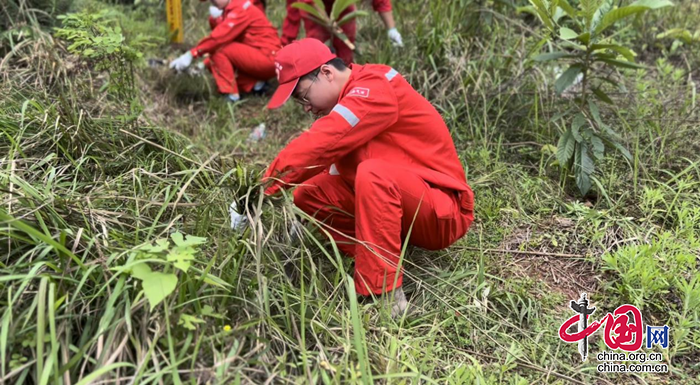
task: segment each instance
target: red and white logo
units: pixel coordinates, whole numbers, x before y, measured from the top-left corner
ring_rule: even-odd
[[[279,81],[280,73],[283,68],[283,67],[279,62],[275,62],[275,70],[278,81]]]
[[[371,89],[360,87],[356,87],[349,91],[350,92],[346,95],[349,96],[362,97],[366,98],[369,96],[370,90]]]

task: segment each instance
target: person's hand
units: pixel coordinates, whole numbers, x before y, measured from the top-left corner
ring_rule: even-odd
[[[215,19],[219,17],[223,14],[223,10],[220,9],[212,5],[209,8],[209,12],[211,16],[211,17],[215,18]]]
[[[239,214],[237,204],[234,200],[229,207],[229,211],[231,219],[231,228],[235,230],[239,230],[245,228],[247,225],[247,218],[243,215]]]
[[[186,69],[192,63],[193,57],[192,53],[189,51],[187,52],[171,62],[169,67],[172,68],[176,69],[178,71],[182,71]]]
[[[399,47],[403,47],[403,43],[401,34],[399,32],[396,28],[392,28],[387,31],[387,33],[389,38],[392,43],[392,45]]]

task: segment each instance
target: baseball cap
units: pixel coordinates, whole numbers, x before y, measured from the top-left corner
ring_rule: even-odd
[[[325,44],[316,39],[310,38],[307,38],[295,41],[281,49],[277,54],[275,60],[275,69],[279,85],[268,104],[268,109],[273,109],[281,107],[289,98],[292,94],[300,78],[336,57]]]

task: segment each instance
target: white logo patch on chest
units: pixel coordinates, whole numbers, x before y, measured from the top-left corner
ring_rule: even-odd
[[[354,87],[356,88],[351,89],[346,96],[362,97],[366,98],[369,96],[370,90],[371,89],[360,87]]]

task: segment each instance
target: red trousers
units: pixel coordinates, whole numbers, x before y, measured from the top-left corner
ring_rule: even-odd
[[[318,220],[324,222],[341,233],[330,231],[340,250],[356,258],[354,276],[356,292],[363,295],[377,294],[390,291],[402,285],[403,271],[398,271],[398,279],[394,285],[402,246],[412,224],[409,243],[430,250],[436,250],[448,247],[466,233],[473,220],[473,212],[461,207],[457,192],[432,187],[421,178],[407,170],[397,170],[396,166],[384,160],[373,159],[362,162],[358,167],[354,187],[340,176],[327,173],[319,174],[305,182],[294,191],[294,203],[301,209]],[[356,238],[360,243],[353,242],[345,236]]]
[[[274,68],[274,57],[272,53],[241,43],[234,42],[215,51],[204,63],[211,72],[216,82],[219,92],[225,94],[239,94],[242,92],[251,92],[256,82],[261,80],[265,81],[276,76]]]

